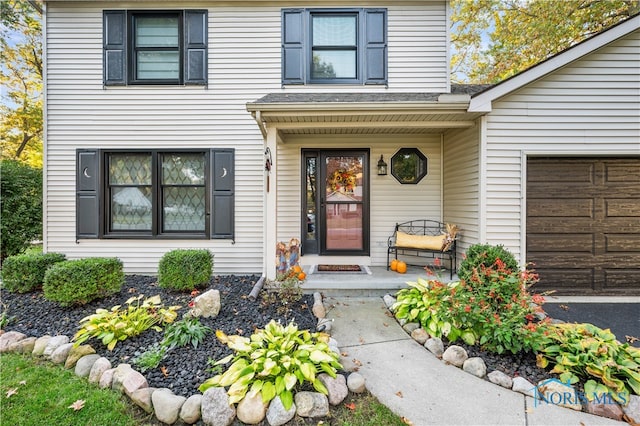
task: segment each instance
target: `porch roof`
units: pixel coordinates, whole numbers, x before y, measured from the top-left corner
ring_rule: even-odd
[[[246,105],[247,109],[252,115],[265,136],[268,127],[276,128],[279,136],[284,139],[289,134],[392,134],[440,133],[448,129],[473,127],[475,124],[474,120],[483,113],[468,113],[468,108],[472,94],[478,93],[487,88],[487,85],[452,85],[451,93],[391,93],[387,92],[331,93],[272,93]]]

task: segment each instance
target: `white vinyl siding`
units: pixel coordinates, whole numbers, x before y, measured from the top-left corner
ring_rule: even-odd
[[[281,165],[277,167],[278,197],[277,240],[287,242],[292,238],[300,239],[301,195],[302,197],[300,172],[301,152],[302,148],[319,148],[328,149],[348,147],[354,149],[370,149],[370,250],[371,266],[385,266],[386,260],[387,238],[392,234],[395,223],[416,219],[428,219],[441,220],[441,144],[439,135],[427,135],[415,137],[396,135],[382,135],[362,137],[354,136],[327,135],[299,138],[288,137],[286,144],[280,146],[275,163]],[[400,147],[417,148],[428,158],[428,175],[416,185],[401,184],[390,174],[378,177],[376,165],[381,153],[390,167],[390,158]]]
[[[457,225],[460,230],[459,234],[458,253],[464,253],[469,246],[480,241],[479,216],[480,218],[479,191],[480,167],[479,161],[480,147],[479,139],[480,134],[479,125],[468,129],[450,131],[444,134],[443,153],[443,198],[444,221]]]
[[[524,202],[525,190],[523,183],[526,172],[526,155],[591,156],[640,155],[640,32],[636,31],[535,82],[493,103],[493,110],[487,117],[487,147],[483,160],[485,164],[487,183],[482,196],[486,198],[487,231],[487,242],[503,244],[521,259],[525,236],[524,219]]]

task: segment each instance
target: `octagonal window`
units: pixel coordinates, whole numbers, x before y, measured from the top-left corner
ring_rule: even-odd
[[[417,148],[402,148],[397,152],[395,153],[391,159],[391,174],[402,184],[416,184],[422,180],[427,174],[427,159],[425,155],[420,152]]]

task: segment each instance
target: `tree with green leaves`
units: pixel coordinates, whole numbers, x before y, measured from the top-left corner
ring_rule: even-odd
[[[43,82],[41,10],[35,1],[15,0],[2,0],[0,5],[0,83],[3,87],[0,112],[3,118],[0,124],[0,137],[2,141],[1,156],[18,160],[37,167],[42,166],[43,136],[43,100],[42,96]]]
[[[452,82],[497,83],[542,61],[621,21],[640,12],[640,0],[452,0],[451,33],[451,42],[454,50],[451,63]]]

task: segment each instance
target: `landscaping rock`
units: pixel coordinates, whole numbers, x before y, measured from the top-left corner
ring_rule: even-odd
[[[586,412],[598,416],[610,418],[615,420],[622,421],[624,413],[623,409],[616,403],[597,403],[592,401],[587,403],[586,407]]]
[[[75,374],[80,377],[88,377],[90,373],[91,369],[96,361],[100,358],[100,355],[94,354],[89,354],[91,355],[86,355],[79,359],[76,364],[75,369]]]
[[[323,318],[319,319],[316,327],[316,331],[328,333],[332,330],[333,320],[334,319]]]
[[[341,374],[338,374],[335,379],[325,373],[318,374],[318,379],[324,384],[328,391],[328,400],[331,405],[338,405],[345,399],[348,394],[348,389],[345,376]]]
[[[408,334],[410,334],[415,330],[419,328],[421,326],[417,323],[413,322],[409,322],[401,326]]]
[[[180,410],[186,399],[186,397],[175,395],[169,389],[159,389],[152,393],[151,397],[155,415],[158,420],[167,424],[174,424],[178,419]]]
[[[422,345],[424,345],[429,338],[430,337],[426,330],[422,328],[417,328],[411,332],[411,338],[415,340],[417,342]]]
[[[43,352],[44,357],[50,357],[53,352],[59,347],[70,342],[69,337],[64,335],[57,335],[59,336],[54,336],[50,338],[44,351]]]
[[[234,420],[236,416],[236,408],[229,404],[229,398],[224,388],[218,387],[211,387],[205,391],[202,398],[201,409],[202,420],[205,425],[214,426],[229,426]]]
[[[104,371],[99,380],[99,387],[102,389],[109,388],[112,386],[113,378],[116,369],[115,368],[111,368]]]
[[[197,316],[201,316],[205,318],[213,318],[217,317],[220,311],[221,305],[220,298],[220,294],[219,290],[210,290],[198,296],[194,300],[194,304],[193,311],[197,313],[196,317]]]
[[[65,368],[69,369],[74,367],[79,359],[86,355],[95,354],[95,349],[89,345],[80,345],[72,348],[65,362]]]
[[[512,389],[513,382],[510,376],[501,371],[497,370],[492,370],[487,376],[490,382],[501,386],[508,389]]]
[[[151,414],[154,412],[152,402],[152,395],[158,388],[150,388],[148,387],[139,389],[131,393],[129,397],[136,405],[143,409],[146,413]]]
[[[123,363],[116,366],[114,373],[111,385],[112,389],[123,394],[124,390],[123,383],[126,377],[129,373],[133,371],[133,369],[130,364]]]
[[[187,398],[180,410],[179,418],[186,424],[195,424],[200,420],[201,416],[201,410],[202,394],[195,394]]]
[[[557,379],[549,379],[538,383],[537,387],[539,394],[543,400],[556,405],[572,409],[578,411],[582,411],[582,405],[573,386],[561,382]]]
[[[631,422],[633,424],[640,424],[640,396],[634,395],[630,395],[629,403],[621,408],[624,413]]]
[[[512,379],[512,390],[534,398],[538,398],[538,395],[536,391],[536,386],[524,378],[519,376]]]
[[[297,408],[296,413],[302,417],[323,417],[329,415],[329,402],[327,397],[323,393],[303,391],[295,394],[294,401]]]
[[[28,354],[32,353],[33,349],[34,349],[37,338],[33,337],[28,337],[10,345],[9,349],[13,352],[24,354]]]
[[[347,378],[347,384],[348,390],[354,393],[361,393],[366,390],[366,386],[364,377],[360,374],[356,372],[352,372]]]
[[[40,356],[43,355],[44,351],[46,348],[50,339],[52,338],[48,334],[37,339],[34,346],[32,353],[32,355],[36,356]]]
[[[486,375],[486,369],[487,371],[486,365],[483,359],[479,357],[472,357],[465,360],[462,367],[464,371],[473,375],[480,378],[484,378]]]
[[[257,392],[256,393],[248,392],[245,396],[237,405],[236,410],[236,417],[242,422],[246,424],[252,425],[260,423],[265,418],[267,410],[267,405],[263,403],[261,393]]]
[[[320,293],[318,292],[317,292],[313,294],[314,299],[314,303],[312,309],[313,314],[319,319],[325,318],[326,314],[326,311],[322,301],[322,297]]]
[[[463,348],[459,346],[455,345],[451,345],[443,352],[442,358],[444,361],[457,367],[462,367],[464,363],[468,358],[467,351]]]
[[[383,301],[386,307],[393,312],[393,310],[392,308],[396,301],[396,298],[389,294],[385,294],[383,298]]]
[[[64,364],[70,352],[73,347],[73,343],[68,343],[63,345],[62,345],[55,349],[51,355],[51,362],[55,364]]]
[[[10,331],[0,335],[0,353],[5,353],[10,351],[10,346],[28,337],[22,333],[14,331]]]
[[[444,352],[444,345],[441,339],[437,337],[432,337],[426,341],[424,345],[426,349],[427,349],[437,357],[441,359]]]
[[[131,393],[139,389],[148,387],[148,383],[146,378],[140,373],[132,369],[129,373],[127,373],[122,383],[122,388],[125,394],[129,396],[131,395]]]
[[[292,420],[296,413],[296,406],[294,402],[288,411],[284,407],[280,397],[276,396],[270,403],[266,415],[266,419],[270,426],[281,426]]]
[[[105,357],[101,357],[96,361],[91,368],[88,380],[91,383],[100,383],[101,378],[106,371],[112,368],[111,362]],[[104,387],[108,387],[112,386],[110,381],[109,384]]]

